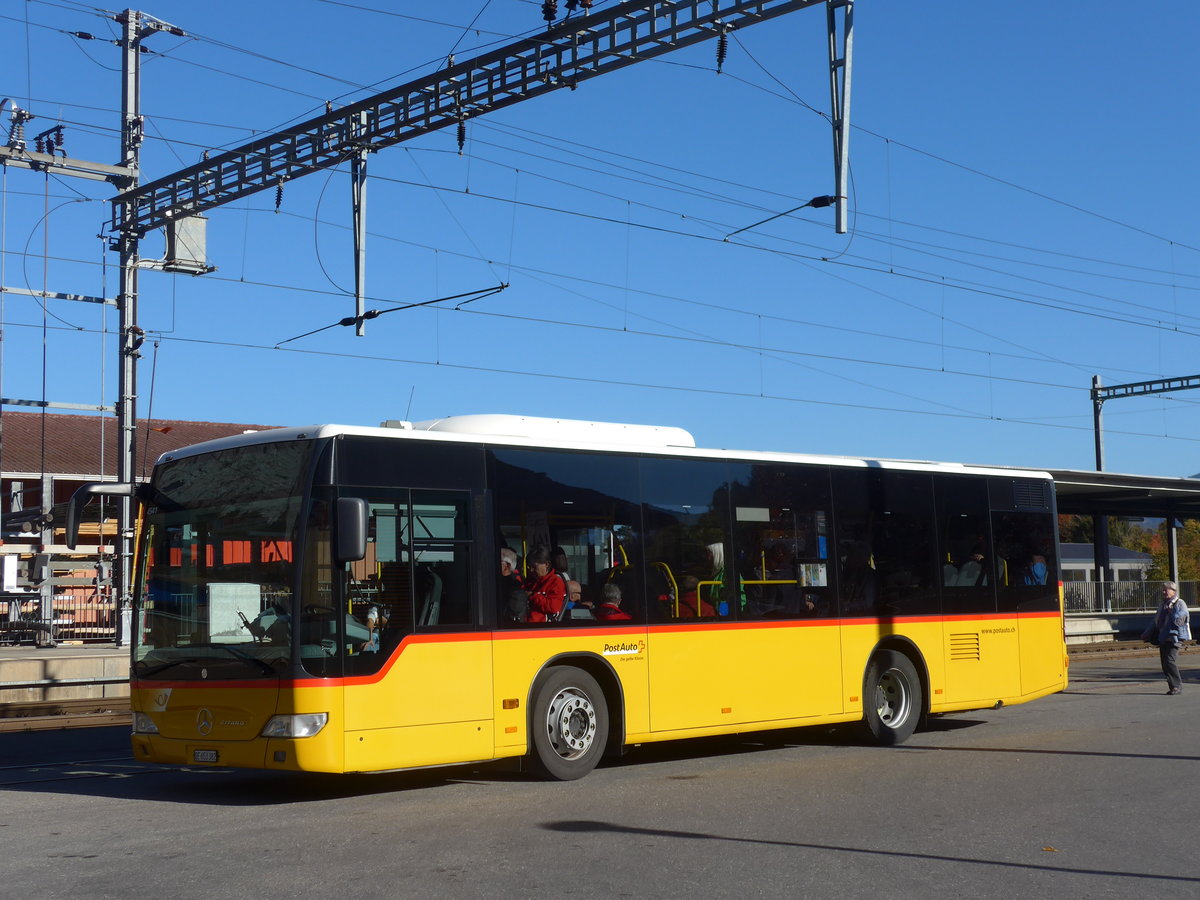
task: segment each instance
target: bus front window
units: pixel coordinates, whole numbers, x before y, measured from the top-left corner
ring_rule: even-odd
[[[165,464],[156,472],[153,498],[145,516],[134,667],[137,677],[169,680],[266,678],[284,673],[290,664],[297,521],[310,445],[301,442],[252,446],[187,458]]]

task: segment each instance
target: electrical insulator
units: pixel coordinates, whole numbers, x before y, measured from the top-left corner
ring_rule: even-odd
[[[593,0],[580,0],[580,4],[584,10],[590,10],[593,4]]]
[[[277,183],[275,194],[275,212],[278,213],[280,209],[283,196],[283,182],[281,178]]]
[[[40,135],[35,138],[35,151],[40,154],[45,153],[45,148],[42,136]]]
[[[579,5],[580,0],[566,0],[565,4],[567,13],[570,14],[575,12]]]
[[[728,37],[726,33],[721,33],[718,38],[716,54],[717,68],[719,74],[727,57],[728,47]]]
[[[466,138],[466,131],[465,122],[459,121],[457,125],[457,142],[459,155],[462,156]]]
[[[553,22],[558,14],[558,8],[557,0],[545,0],[542,4],[542,14],[546,22]]]

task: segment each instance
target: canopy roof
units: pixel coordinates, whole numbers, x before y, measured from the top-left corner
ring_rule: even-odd
[[[1147,517],[1165,517],[1169,515],[1200,518],[1200,478],[1173,478],[1080,470],[1049,470],[1055,483],[1059,514],[1100,514],[1112,516]]]

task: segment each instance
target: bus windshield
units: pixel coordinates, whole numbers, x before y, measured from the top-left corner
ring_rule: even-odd
[[[312,443],[298,441],[254,445],[166,462],[157,469],[145,515],[141,542],[134,669],[136,677],[169,680],[237,680],[275,677],[287,671],[291,657],[291,621],[295,578],[297,529]]]

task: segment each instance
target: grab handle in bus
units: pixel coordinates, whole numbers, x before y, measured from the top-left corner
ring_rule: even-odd
[[[365,499],[358,497],[340,497],[337,501],[336,511],[337,515],[337,562],[348,562],[362,560],[366,556],[368,523],[368,506]]]
[[[133,483],[92,482],[81,485],[72,495],[68,503],[66,518],[66,531],[65,540],[68,547],[73,550],[76,548],[82,511],[93,496],[127,496],[132,497],[136,495],[137,485]]]

